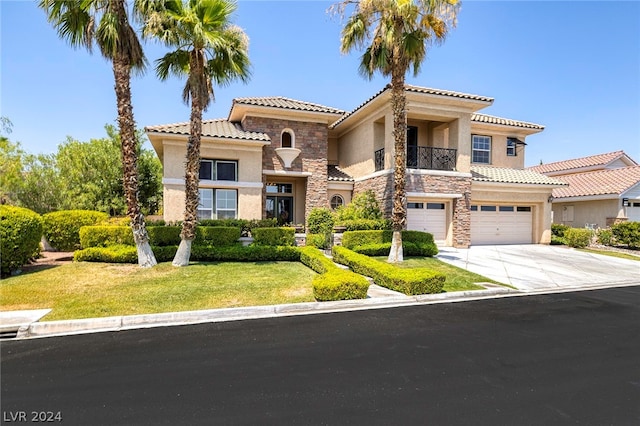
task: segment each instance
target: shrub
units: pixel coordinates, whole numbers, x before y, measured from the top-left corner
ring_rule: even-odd
[[[227,246],[237,244],[241,234],[241,228],[235,227],[207,226],[207,227],[200,226],[196,228],[196,237],[193,243],[198,245]]]
[[[314,234],[324,234],[328,232],[331,233],[335,222],[333,213],[327,208],[313,208],[309,214],[307,221],[307,232]]]
[[[393,232],[389,230],[379,230],[375,231],[348,231],[343,234],[342,245],[349,249],[372,256],[375,255],[384,255],[388,254],[391,244]],[[433,256],[439,253],[432,234],[419,231],[402,231],[403,246],[403,250],[407,256]]]
[[[77,261],[114,263],[137,263],[137,251],[136,247],[129,245],[112,245],[108,247],[92,247],[76,251],[74,254],[74,260]]]
[[[306,245],[311,247],[320,248],[325,248],[327,247],[326,240],[326,236],[322,234],[313,234],[307,233],[306,236]]]
[[[371,230],[388,230],[392,228],[392,224],[391,220],[387,219],[354,219],[350,220],[344,220],[339,222],[339,226],[344,226],[346,231]]]
[[[612,230],[610,229],[599,229],[596,233],[598,243],[602,245],[609,246],[610,246],[614,245],[614,241],[615,241]]]
[[[106,247],[116,245],[125,245],[134,246],[133,234],[131,228],[127,226],[84,226],[79,230],[81,248],[102,247]]]
[[[364,219],[373,220],[378,220],[383,218],[383,214],[381,210],[375,194],[372,190],[368,190],[354,196],[351,201],[347,206],[341,207],[337,210],[337,220],[340,225],[342,225],[344,221]]]
[[[378,285],[410,295],[437,293],[441,292],[444,285],[445,279],[444,275],[426,268],[403,269],[393,265],[375,260],[361,254],[356,253],[344,247],[338,246],[334,246],[333,251],[334,260],[348,266],[355,272],[371,277]]]
[[[371,230],[367,231],[348,231],[343,233],[342,240],[342,245],[348,249],[352,249],[355,247],[364,245],[375,244],[390,243],[392,238],[392,231],[388,230]]]
[[[80,210],[68,210],[49,213],[43,215],[43,232],[45,237],[52,247],[62,251],[72,251],[81,248],[79,231],[82,226],[96,225],[108,220],[109,216],[103,212]]]
[[[590,244],[593,235],[593,231],[588,229],[578,228],[570,228],[564,231],[564,237],[566,244],[571,247],[578,248],[582,248],[586,247]]]
[[[369,285],[369,281],[364,277],[353,272],[336,268],[326,273],[314,277],[312,284],[313,286],[313,293],[316,300],[321,301],[350,300],[366,298]]]
[[[150,243],[153,246],[169,246],[178,245],[180,242],[180,238],[181,228],[177,226],[148,226],[147,229],[149,237]]]
[[[252,231],[255,245],[278,246],[291,246],[295,245],[295,228],[281,227],[279,228],[257,228]]]
[[[9,274],[13,271],[17,270],[25,264],[32,258],[38,255],[39,251],[39,245],[42,237],[43,223],[41,216],[34,212],[28,209],[19,207],[4,205],[0,205],[0,271],[2,275]]]
[[[300,254],[300,261],[308,267],[318,273],[323,274],[333,269],[339,269],[336,265],[320,251],[313,247],[308,246],[299,248]]]
[[[615,239],[618,244],[626,245],[632,249],[640,248],[640,222],[622,222],[612,226],[611,231]]]
[[[554,235],[558,237],[563,238],[566,230],[570,229],[570,226],[562,224],[554,223],[552,223],[551,228],[552,235]]]

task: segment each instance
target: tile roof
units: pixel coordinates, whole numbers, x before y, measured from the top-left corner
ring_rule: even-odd
[[[472,181],[485,182],[521,184],[531,184],[559,186],[567,185],[561,181],[530,170],[526,170],[485,166],[471,166]]]
[[[325,113],[340,114],[344,114],[345,111],[322,105],[281,97],[248,97],[244,98],[234,98],[232,108],[237,104],[260,106],[303,111]]]
[[[328,180],[331,181],[354,182],[354,178],[349,175],[343,171],[337,166],[333,165],[328,165]]]
[[[405,85],[405,91],[408,92],[419,93],[464,99],[485,102],[489,104],[493,102],[493,98],[459,92],[445,90],[409,85]],[[347,113],[331,125],[330,128],[334,128],[347,118],[387,91],[391,89],[391,85],[387,84],[385,87],[365,101],[353,110]]]
[[[239,123],[233,123],[223,119],[218,119],[214,120],[203,120],[202,127],[202,136],[257,141],[262,141],[269,142],[271,138],[265,133],[244,131],[241,127]],[[149,126],[145,127],[145,131],[150,132],[155,132],[173,134],[188,135],[190,132],[190,122],[179,123],[163,125]]]
[[[614,169],[608,169],[589,172],[570,174],[555,177],[555,179],[561,180],[569,185],[568,187],[558,188],[554,189],[553,194],[554,198],[560,198],[603,195],[619,195],[635,185],[640,184],[640,165]]]
[[[604,166],[625,155],[623,150],[579,158],[556,162],[530,167],[527,169],[542,173],[551,173],[583,168],[589,168],[599,166]]]
[[[482,114],[474,113],[471,117],[471,121],[476,122],[494,124],[531,129],[539,130],[543,130],[544,126],[538,124],[527,122],[509,119],[503,118]]]

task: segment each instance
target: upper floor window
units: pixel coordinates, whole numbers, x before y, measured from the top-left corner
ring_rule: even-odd
[[[491,160],[491,136],[472,135],[472,162],[475,163],[490,164]]]
[[[516,149],[518,140],[515,138],[507,138],[507,150],[506,152],[507,156],[517,156],[517,151]]]
[[[295,139],[293,131],[289,129],[284,129],[281,135],[281,147],[284,148],[293,148],[295,145]]]
[[[237,181],[237,161],[227,160],[218,160],[202,159],[200,165],[199,179],[203,180],[224,181]]]

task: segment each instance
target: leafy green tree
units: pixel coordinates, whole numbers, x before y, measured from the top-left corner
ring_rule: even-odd
[[[29,154],[24,157],[23,163],[22,184],[18,190],[16,197],[18,205],[32,210],[40,214],[46,213],[62,209],[64,201],[63,194],[62,183],[60,178],[55,154],[43,154],[33,155]]]
[[[0,136],[0,204],[16,204],[17,200],[17,194],[23,185],[23,180],[22,176],[23,170],[23,158],[25,154],[19,142],[13,143],[5,136]]]
[[[443,42],[450,28],[455,27],[458,8],[458,0],[344,0],[335,7],[337,12],[344,15],[348,6],[353,5],[354,9],[342,30],[341,49],[344,54],[354,49],[364,49],[359,68],[359,73],[370,80],[377,71],[384,76],[391,77],[391,104],[393,116],[394,154],[394,187],[392,212],[393,232],[392,247],[389,256],[389,262],[400,262],[403,258],[401,232],[406,226],[406,109],[405,76],[409,69],[413,68],[414,75],[418,75],[422,63],[427,53],[427,46],[435,42]]]
[[[138,149],[135,136],[135,123],[131,98],[130,80],[132,70],[143,70],[146,62],[143,50],[137,34],[130,24],[125,0],[86,0],[80,1],[58,0],[40,0],[39,7],[45,11],[48,20],[58,32],[60,37],[67,40],[74,48],[81,47],[91,52],[94,44],[98,46],[103,56],[111,62],[114,75],[119,128],[121,140],[121,157],[123,165],[123,182],[128,214],[138,254],[138,262],[141,267],[150,267],[157,264],[149,243],[149,239],[138,197],[139,186],[137,169],[138,163],[137,153]],[[134,7],[139,4],[135,1]]]
[[[197,210],[199,203],[199,183],[200,151],[202,128],[202,115],[214,98],[213,83],[224,86],[236,80],[247,81],[250,75],[248,53],[248,38],[240,28],[231,24],[231,17],[237,7],[235,2],[230,0],[196,0],[182,1],[163,1],[161,7],[155,2],[148,3],[149,8],[144,12],[148,18],[144,32],[147,36],[155,37],[174,50],[168,53],[156,62],[156,70],[160,80],[166,80],[171,75],[187,78],[183,93],[183,100],[187,104],[191,103],[190,134],[188,139],[185,172],[185,217],[182,225],[181,242],[173,261],[173,266],[185,266],[189,264],[192,242],[195,237],[197,222]]]

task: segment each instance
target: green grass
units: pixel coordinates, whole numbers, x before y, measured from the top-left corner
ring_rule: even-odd
[[[305,302],[314,301],[311,282],[316,273],[299,262],[217,263],[195,263],[185,268],[177,268],[168,263],[163,263],[154,268],[142,269],[135,265],[77,262],[4,279],[0,283],[0,307],[1,311],[14,310],[52,308],[51,312],[43,320],[73,319],[233,307]]]
[[[640,261],[640,252],[639,250],[638,255],[634,255],[623,252],[612,251],[604,250],[600,250],[588,248],[580,249],[578,250],[582,251],[587,252],[619,258],[631,260]]]
[[[428,268],[446,275],[446,279],[443,291],[448,292],[485,289],[485,288],[474,283],[487,282],[491,283],[502,284],[482,276],[443,262],[435,258],[425,257],[407,257],[398,266],[402,268]],[[375,257],[377,260],[386,261],[388,257]]]

